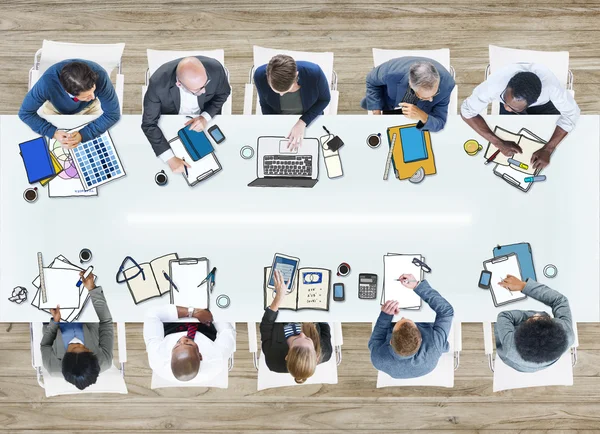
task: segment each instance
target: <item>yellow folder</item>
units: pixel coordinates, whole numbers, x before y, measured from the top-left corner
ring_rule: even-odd
[[[50,152],[50,156],[52,161],[55,173],[56,174],[52,176],[44,179],[40,181],[40,185],[44,186],[56,176],[64,170],[62,166],[60,164],[58,160],[55,156],[53,152]]]

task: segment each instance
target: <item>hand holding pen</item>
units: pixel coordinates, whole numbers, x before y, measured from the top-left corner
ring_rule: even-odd
[[[403,274],[397,279],[395,280],[399,281],[404,286],[410,289],[414,289],[418,285],[418,281],[413,274]]]

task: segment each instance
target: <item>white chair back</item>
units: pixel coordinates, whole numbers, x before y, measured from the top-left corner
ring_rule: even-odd
[[[112,71],[120,65],[125,45],[124,43],[108,44],[86,44],[59,42],[44,40],[42,47],[40,62],[38,69],[40,75],[44,73],[48,68],[58,62],[68,59],[78,58],[95,62],[102,66],[110,76]]]

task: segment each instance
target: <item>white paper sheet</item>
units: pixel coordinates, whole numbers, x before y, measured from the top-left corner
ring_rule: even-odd
[[[492,273],[491,280],[491,286],[490,290],[493,291],[495,300],[497,305],[522,299],[526,297],[521,291],[511,291],[503,287],[498,284],[502,279],[506,278],[509,274],[521,279],[521,273],[517,257],[514,253],[506,256],[500,257],[484,262],[484,268]]]
[[[196,264],[187,264],[174,261],[170,263],[170,275],[173,282],[177,287],[177,290],[172,289],[171,294],[171,303],[180,306],[192,306],[196,308],[204,309],[208,309],[208,303],[207,282],[200,287],[196,287],[205,279],[209,271],[208,266],[208,260],[204,259],[200,259]],[[185,262],[185,259],[180,260]]]
[[[49,308],[54,308],[58,305],[62,307],[75,309],[80,307],[80,291],[76,284],[79,279],[79,272],[71,269],[49,268],[43,268],[47,298],[47,302],[40,301],[40,309]]]
[[[80,178],[64,179],[59,176],[57,176],[48,183],[48,193],[49,197],[63,197],[96,196],[98,195],[96,187],[89,190],[84,190]]]
[[[422,255],[404,255],[389,253],[384,258],[384,279],[382,304],[389,300],[398,300],[400,308],[418,308],[421,304],[421,298],[412,290],[403,286],[397,279],[403,274],[413,274],[417,280],[422,280],[422,271],[419,266],[412,264],[413,258],[423,259]]]
[[[184,172],[184,177],[186,177],[189,184],[194,184],[198,179],[202,179],[210,175],[214,171],[220,171],[220,166],[213,152],[209,154],[197,161],[193,161],[185,149],[183,144],[179,138],[178,138],[169,143],[174,154],[179,158],[185,158],[186,162],[190,164],[192,167],[188,169],[188,173],[187,178]]]

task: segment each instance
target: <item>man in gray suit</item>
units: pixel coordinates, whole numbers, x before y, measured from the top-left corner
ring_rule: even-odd
[[[214,59],[203,56],[197,56],[173,60],[163,65],[154,72],[149,81],[149,85],[144,98],[144,109],[142,121],[142,128],[156,155],[169,165],[172,171],[176,173],[182,173],[189,164],[174,155],[167,140],[158,126],[158,122],[162,114],[172,114],[187,115],[193,118],[184,124],[194,131],[200,131],[205,128],[212,118],[221,113],[221,109],[230,94],[231,90],[224,67],[221,63]]]
[[[94,308],[99,319],[99,323],[61,323],[60,307],[50,310],[53,316],[51,322],[43,326],[43,336],[41,342],[41,349],[43,364],[47,371],[52,374],[62,372],[64,379],[81,390],[95,383],[99,373],[110,368],[112,363],[114,335],[112,318],[101,287],[96,287],[94,281],[94,275],[90,273],[88,277],[82,283],[89,292]],[[82,271],[79,276],[84,276]]]

